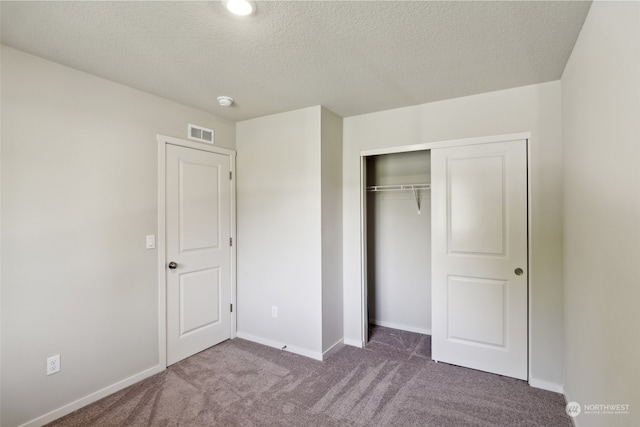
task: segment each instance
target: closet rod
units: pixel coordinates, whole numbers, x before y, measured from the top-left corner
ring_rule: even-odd
[[[377,192],[382,191],[388,191],[419,190],[430,190],[430,184],[401,184],[399,185],[376,185],[367,187],[367,191]]]
[[[421,190],[430,190],[430,184],[401,184],[399,185],[389,185],[371,186],[367,187],[367,191],[375,192],[392,191],[402,191],[411,190],[414,196],[418,211],[420,215],[421,211],[419,192]]]

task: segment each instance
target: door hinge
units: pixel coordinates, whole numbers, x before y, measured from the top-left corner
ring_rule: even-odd
[[[230,304],[230,312],[233,312],[233,304]]]
[[[229,179],[232,180],[232,171],[230,171],[229,174]]]
[[[230,246],[233,246],[233,239],[234,238],[230,237]]]

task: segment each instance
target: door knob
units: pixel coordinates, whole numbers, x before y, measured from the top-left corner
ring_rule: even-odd
[[[176,269],[178,266],[179,265],[175,262],[169,262],[168,267],[170,269]]]
[[[519,276],[521,276],[523,273],[523,269],[521,268],[516,268],[514,271],[515,274]]]

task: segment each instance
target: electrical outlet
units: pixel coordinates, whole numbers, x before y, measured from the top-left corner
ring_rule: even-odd
[[[46,375],[50,375],[55,373],[60,372],[61,368],[60,361],[60,354],[47,358],[46,367]]]
[[[272,310],[271,313],[273,318],[277,318],[278,316],[278,307],[276,306],[272,306]]]

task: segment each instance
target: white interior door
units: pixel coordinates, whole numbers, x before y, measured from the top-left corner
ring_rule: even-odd
[[[432,359],[439,361],[527,380],[527,286],[527,171],[526,140],[432,149]]]
[[[167,335],[167,365],[172,364],[230,338],[231,334],[231,211],[230,156],[167,144],[166,149],[166,233]]]

